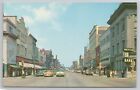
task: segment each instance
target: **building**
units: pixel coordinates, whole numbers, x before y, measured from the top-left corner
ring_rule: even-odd
[[[3,63],[4,63],[3,66],[4,66],[3,71],[3,76],[7,77],[8,76],[17,76],[30,75],[34,72],[35,75],[35,69],[40,68],[38,58],[38,47],[37,49],[36,44],[37,40],[30,34],[28,34],[28,31],[25,25],[24,18],[17,19],[17,17],[15,16],[4,16],[3,19],[4,23],[4,27],[3,34],[4,35],[3,42],[3,54],[4,52]]]
[[[9,18],[16,18],[16,16],[12,16],[6,17],[8,16],[4,16],[3,19],[3,75],[4,77],[15,76],[16,70],[17,69],[16,64],[16,58],[17,50],[16,52],[17,44],[16,46],[17,35],[17,31],[16,24],[12,22],[11,21]]]
[[[102,26],[94,25],[93,28],[89,34],[89,45],[90,55],[90,59],[93,65],[91,65],[93,69],[94,68],[95,69],[98,65],[99,67],[99,53],[97,52],[96,54],[96,51],[99,51],[99,39],[102,34],[106,31],[109,26]]]
[[[91,68],[91,56],[90,58],[91,54],[90,56],[90,51],[88,47],[86,47],[88,46],[84,47],[84,57],[83,64],[84,62],[83,67],[83,69],[86,70],[87,68]]]
[[[78,61],[73,61],[73,69],[76,70],[78,69]]]
[[[111,55],[110,57],[111,52],[110,54],[111,51],[110,46],[110,38],[111,40],[110,33],[110,28],[107,28],[109,29],[105,31],[101,36],[99,40],[100,42],[100,61],[102,72],[103,70],[102,74],[106,75],[107,74],[107,70],[110,70],[110,66],[111,64],[110,59]]]
[[[54,69],[56,69],[60,68],[59,64],[60,64],[58,59],[56,54],[56,57],[55,57],[53,62],[54,64],[53,63]]]
[[[137,4],[135,3],[122,3],[118,8],[112,15],[108,21],[107,23],[110,25],[111,37],[111,61],[113,70],[115,70],[117,74],[117,76],[122,77],[129,77],[129,71],[133,71],[136,66],[136,48],[136,44],[137,38],[136,40],[137,24]],[[127,53],[126,57],[124,53],[124,51],[129,49],[129,50],[130,53]],[[132,57],[131,55],[132,53]]]
[[[42,63],[42,67],[46,67],[46,62],[45,64],[46,60],[46,57],[47,53],[45,49],[44,48],[39,50],[40,55],[40,59],[38,60]]]
[[[36,73],[37,69],[41,68],[41,66],[39,64],[39,56],[38,58],[39,54],[38,49],[36,45],[37,39],[30,33],[29,32],[27,39],[28,37],[27,42],[27,59],[28,60],[24,61],[24,68],[26,69],[26,73],[27,71],[29,76],[30,75],[32,74],[32,75]]]
[[[46,63],[45,61],[47,69],[51,69],[51,67],[53,63],[53,59],[54,57],[52,53],[52,50],[46,50]]]
[[[79,58],[79,66],[80,70],[82,70],[84,65],[84,59],[82,55],[80,55]]]
[[[24,64],[27,60],[27,43],[28,31],[25,25],[24,18],[22,17],[19,19],[12,19],[13,22],[15,22],[18,30],[18,36],[16,44],[17,44],[17,52],[16,61],[18,66],[20,67],[17,71],[17,75],[15,76],[19,76],[27,74],[26,73],[26,68],[24,68]]]

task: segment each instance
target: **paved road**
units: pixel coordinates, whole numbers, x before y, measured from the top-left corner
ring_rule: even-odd
[[[37,77],[29,76],[24,79],[23,79],[20,77],[16,77],[4,78],[3,81],[3,85],[5,86],[28,87],[133,87],[131,88],[136,87],[136,79],[133,78],[129,79],[124,78],[124,79],[109,78],[101,76],[102,77],[96,76],[98,75],[92,76],[83,75],[79,73],[66,72],[66,76],[64,77]]]

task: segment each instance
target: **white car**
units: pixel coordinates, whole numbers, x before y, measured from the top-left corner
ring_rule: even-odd
[[[92,75],[92,71],[88,69],[87,69],[85,73],[87,75]]]
[[[65,75],[66,74],[62,71],[58,71],[57,73],[56,71],[56,77],[64,77]]]

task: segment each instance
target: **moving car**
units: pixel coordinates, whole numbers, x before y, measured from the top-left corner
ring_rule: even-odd
[[[44,77],[53,77],[54,76],[54,72],[50,70],[46,70],[48,71],[44,72]]]
[[[75,72],[80,73],[81,73],[81,70],[78,70]]]
[[[93,74],[92,71],[93,70],[87,69],[85,72],[86,75],[92,75]]]
[[[56,73],[56,77],[64,77],[65,75],[66,74],[62,71],[57,71]]]

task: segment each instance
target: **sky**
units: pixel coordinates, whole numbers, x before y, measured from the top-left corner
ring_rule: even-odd
[[[97,3],[65,3],[53,2],[43,3],[39,2],[41,3],[4,3],[4,15],[17,16],[18,18],[23,17],[25,21],[26,27],[28,27],[29,31],[37,40],[37,47],[41,49],[42,48],[48,50],[52,49],[54,55],[56,55],[57,54],[59,61],[66,66],[70,66],[72,65],[72,61],[78,60],[80,55],[84,55],[84,47],[88,45],[88,41],[89,33],[92,29],[94,25],[108,25],[107,22],[114,11],[118,8],[119,4],[120,3],[113,2]]]

